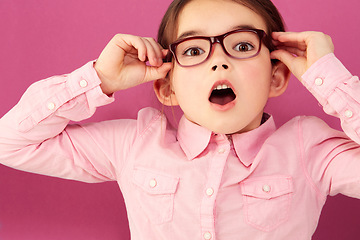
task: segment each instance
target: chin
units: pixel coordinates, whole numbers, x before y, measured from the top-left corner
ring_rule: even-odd
[[[215,133],[220,134],[224,134],[229,135],[239,133],[247,132],[252,130],[258,127],[259,126],[238,126],[240,125],[235,126],[231,126],[231,123],[227,122],[217,126],[211,126],[213,127],[208,129],[212,130]]]
[[[240,130],[237,128],[229,128],[227,125],[226,127],[222,126],[220,127],[214,127],[212,130],[210,127],[210,130],[217,134],[224,134],[228,135],[236,133],[241,132],[241,128]]]

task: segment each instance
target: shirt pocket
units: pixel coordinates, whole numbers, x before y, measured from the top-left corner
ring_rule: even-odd
[[[174,196],[179,182],[179,178],[160,172],[153,170],[142,168],[135,168],[133,176],[133,183],[140,188],[137,192],[137,198],[139,202],[139,206],[146,215],[151,222],[155,224],[160,224],[165,223],[171,221],[173,217],[174,205]]]
[[[247,180],[241,183],[241,190],[244,201],[244,212],[245,221],[256,228],[268,232],[273,230],[286,221],[289,217],[291,202],[293,191],[293,185],[292,178],[288,176],[268,176],[270,177],[265,177]]]

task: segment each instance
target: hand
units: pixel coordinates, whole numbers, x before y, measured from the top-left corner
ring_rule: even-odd
[[[300,80],[302,75],[308,70],[310,66],[322,57],[330,53],[334,53],[334,46],[330,37],[320,32],[301,32],[297,33],[293,32],[274,32],[272,36],[274,40],[274,43],[278,50],[273,51],[271,54],[271,59],[277,59],[284,63],[295,76]]]
[[[163,50],[159,44],[152,38],[144,38],[136,36],[123,34],[116,34],[103,50],[95,64],[94,67],[101,81],[101,87],[104,93],[109,95],[119,90],[123,90],[150,81],[165,78],[167,74],[170,70],[172,65],[171,63],[163,63],[162,59],[166,56],[168,50]],[[145,64],[148,60],[149,65]]]

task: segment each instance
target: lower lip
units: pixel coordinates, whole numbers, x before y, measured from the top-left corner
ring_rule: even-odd
[[[234,99],[234,100],[224,105],[215,104],[210,102],[211,107],[216,110],[219,111],[226,111],[232,109],[235,105],[235,100],[237,99]]]

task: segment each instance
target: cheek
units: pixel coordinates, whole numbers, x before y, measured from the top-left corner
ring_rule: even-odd
[[[190,82],[189,83],[188,78],[186,78],[182,72],[175,69],[174,70],[171,79],[171,88],[181,108],[183,108],[184,103],[186,103],[186,100],[191,93],[190,92],[192,88],[189,86]],[[188,88],[188,92],[187,90]]]
[[[263,60],[259,61],[249,61],[241,67],[239,65],[237,73],[239,77],[239,84],[237,87],[240,93],[239,97],[244,101],[262,102],[266,101],[269,96],[272,76],[272,67],[270,61]]]
[[[179,95],[189,95],[191,91],[192,92],[196,90],[197,86],[195,85],[199,82],[196,79],[196,71],[190,69],[178,67],[173,68],[172,79],[172,86],[175,93]]]
[[[272,69],[271,62],[266,60],[267,59],[255,59],[258,61],[252,61],[244,62],[240,65],[238,66],[237,71],[238,75],[242,78],[246,79],[247,83],[245,84],[253,85],[255,86],[260,84],[263,85],[270,85],[271,78],[272,74]]]

